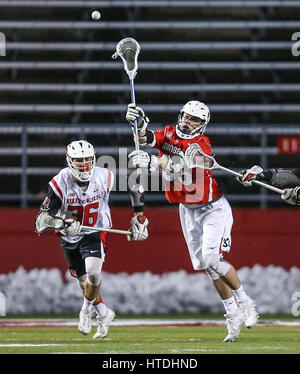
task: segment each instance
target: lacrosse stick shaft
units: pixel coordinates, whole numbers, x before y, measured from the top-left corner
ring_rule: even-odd
[[[135,146],[135,150],[140,150],[139,141],[138,130],[137,119],[134,123],[133,129],[133,133]],[[130,84],[131,98],[131,102],[135,104],[136,104],[135,93],[134,79],[132,78],[130,78]],[[139,168],[137,168],[137,174],[140,175],[141,173],[141,169]]]
[[[208,168],[211,169],[215,169],[217,168],[222,170],[239,177],[242,177],[242,174],[239,173],[220,165],[216,161],[213,156],[208,155],[203,151],[199,145],[194,143],[195,144],[190,145],[186,151],[187,152],[189,151],[188,150],[193,148],[193,151],[199,152],[202,156],[206,158],[212,162],[212,165]],[[260,181],[254,180],[253,179],[253,183],[265,188],[282,195],[285,191],[276,187],[270,185]]]
[[[278,188],[265,183],[260,181],[254,180],[251,182],[260,186],[268,189],[272,191],[277,193],[282,194],[284,193],[284,190]],[[218,168],[223,170],[236,176],[242,177],[241,176],[243,175],[239,173],[227,168],[222,166],[218,164],[217,165]]]
[[[135,149],[138,150],[139,150],[139,145],[138,130],[137,119],[134,123],[134,125],[133,129],[134,133]],[[131,102],[135,104],[136,104],[135,93],[134,79],[130,79],[130,83],[131,97]]]
[[[129,231],[114,229],[106,229],[98,228],[87,226],[81,226],[81,229],[91,230],[103,232],[107,232],[111,233],[127,235],[131,235],[133,234]]]

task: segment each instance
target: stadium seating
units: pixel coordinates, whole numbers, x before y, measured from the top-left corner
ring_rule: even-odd
[[[111,59],[118,41],[127,36],[137,39],[141,46],[138,74],[135,81],[137,102],[144,108],[150,118],[152,128],[159,128],[162,124],[175,123],[181,106],[190,99],[198,99],[210,105],[212,115],[211,122],[207,129],[218,162],[237,171],[257,163],[264,167],[297,167],[297,154],[279,154],[277,146],[278,136],[300,136],[299,121],[300,57],[292,54],[293,43],[292,35],[300,30],[300,1],[65,1],[0,1],[0,30],[6,36],[6,56],[0,57],[0,172],[6,179],[0,186],[0,204],[6,206],[38,206],[49,179],[63,166],[65,146],[70,140],[83,137],[95,144],[98,155],[114,155],[118,164],[119,148],[133,150],[133,141],[131,131],[125,120],[126,107],[130,100],[129,82],[120,62]],[[283,205],[278,196],[260,188],[245,190],[229,176],[216,171],[215,175],[232,204],[240,206],[256,206]],[[125,206],[130,203],[127,191],[117,191],[112,194],[112,204]],[[166,204],[162,191],[147,193],[147,205]],[[90,14],[96,8],[102,14],[101,21],[93,21]],[[119,176],[128,172],[120,167]]]

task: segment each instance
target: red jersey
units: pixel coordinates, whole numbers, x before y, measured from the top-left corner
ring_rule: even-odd
[[[169,174],[163,171],[163,179],[165,190],[165,195],[169,202],[191,204],[204,204],[212,201],[220,197],[222,194],[216,181],[212,176],[212,174],[210,170],[198,168],[184,169],[176,174]],[[156,142],[155,147],[159,149],[159,156],[166,154],[171,156],[178,155],[184,156],[184,153],[190,144],[194,143],[198,143],[205,153],[212,156],[210,142],[208,137],[204,135],[200,135],[192,139],[182,139],[177,136],[175,126],[169,126],[169,125],[162,129],[154,131]]]

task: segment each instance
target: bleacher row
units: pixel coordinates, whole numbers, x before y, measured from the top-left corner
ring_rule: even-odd
[[[212,118],[207,130],[219,162],[236,170],[258,163],[265,167],[295,167],[297,162],[297,154],[281,155],[277,153],[277,137],[283,134],[298,136],[300,104],[300,81],[299,77],[300,57],[293,53],[300,29],[300,1],[80,1],[64,0],[58,1],[0,0],[0,30],[6,37],[6,56],[0,57],[0,171],[7,182],[0,185],[0,204],[25,206],[38,204],[50,178],[64,163],[64,146],[69,141],[82,136],[95,144],[97,151],[117,155],[120,146],[132,151],[133,139],[125,119],[126,108],[130,98],[129,82],[121,63],[111,59],[118,41],[127,36],[136,38],[141,46],[136,84],[136,100],[145,110],[150,118],[152,128],[159,128],[163,124],[176,122],[179,110],[187,100],[196,99],[206,102],[211,109]],[[222,187],[233,204],[267,207],[281,204],[279,197],[260,188],[245,191],[230,177],[217,172],[215,177],[221,176]],[[114,192],[112,204],[129,204],[128,192]],[[162,194],[148,192],[147,197],[150,204],[166,204]],[[96,9],[102,14],[101,21],[92,21],[91,12]]]

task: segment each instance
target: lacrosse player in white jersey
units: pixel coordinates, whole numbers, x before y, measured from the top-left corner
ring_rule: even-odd
[[[83,293],[83,304],[79,316],[78,331],[85,335],[90,334],[92,327],[92,315],[96,312],[97,330],[93,337],[94,339],[107,337],[108,329],[115,316],[114,312],[104,304],[100,295],[101,274],[106,252],[106,232],[96,232],[92,230],[81,230],[81,225],[109,229],[112,225],[111,215],[109,205],[109,197],[114,181],[114,175],[110,170],[95,166],[96,160],[94,148],[91,144],[84,140],[73,142],[67,146],[66,155],[67,167],[62,169],[49,183],[48,192],[39,211],[50,215],[63,218],[66,224],[64,229],[59,232],[61,245],[68,263],[71,275],[77,278],[80,287]],[[147,228],[148,220],[144,218],[141,224],[136,215],[131,221],[132,225],[130,229],[132,233],[130,240],[145,240],[148,235]]]
[[[159,150],[159,157],[155,156],[150,157],[145,151],[134,151],[129,156],[133,163],[134,167],[144,167],[153,169],[158,166],[162,168],[163,180],[165,184],[165,195],[170,203],[179,203],[179,210],[181,225],[194,270],[205,270],[212,281],[222,301],[226,312],[225,316],[228,333],[223,342],[233,342],[239,335],[243,322],[249,328],[256,324],[258,317],[254,302],[246,293],[233,266],[223,259],[222,252],[229,252],[231,245],[231,229],[233,221],[231,208],[227,200],[222,194],[216,181],[212,176],[211,171],[195,167],[188,170],[184,167],[184,158],[187,148],[193,143],[197,143],[206,154],[211,155],[211,148],[209,138],[203,134],[210,118],[210,111],[206,105],[198,101],[190,101],[182,107],[179,116],[178,123],[174,126],[167,125],[164,129],[153,131],[147,129],[149,119],[145,115],[143,109],[133,104],[129,104],[126,116],[127,121],[131,124],[137,121],[139,129],[140,145],[154,147]],[[195,190],[190,190],[192,185]]]

